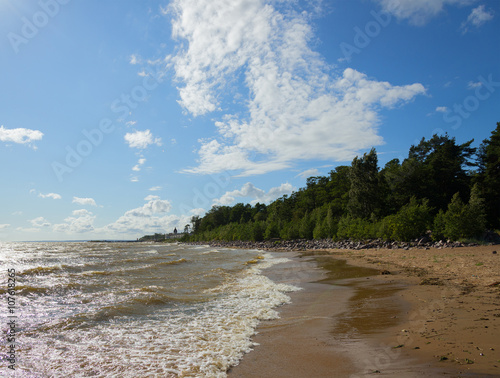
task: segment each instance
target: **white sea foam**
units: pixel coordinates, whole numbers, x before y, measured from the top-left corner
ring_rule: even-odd
[[[291,302],[287,292],[299,290],[296,286],[277,284],[262,274],[262,270],[289,260],[275,257],[266,253],[263,259],[232,275],[228,275],[226,281],[214,288],[206,290],[208,299],[203,302],[175,307],[169,307],[142,317],[132,316],[115,317],[105,322],[97,322],[94,326],[78,327],[67,329],[55,328],[47,330],[41,336],[21,338],[19,366],[32,373],[36,371],[41,376],[61,377],[65,376],[80,377],[93,375],[111,377],[159,376],[164,377],[225,377],[227,368],[238,363],[244,354],[250,352],[255,345],[251,339],[259,322],[278,318],[276,307]],[[248,259],[255,253],[247,253]],[[159,289],[152,286],[147,290]]]

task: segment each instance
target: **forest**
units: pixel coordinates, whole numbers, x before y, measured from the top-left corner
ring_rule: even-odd
[[[191,220],[193,233],[184,237],[184,241],[239,240],[259,241],[273,239],[313,239],[356,240],[379,239],[397,241],[410,241],[425,235],[435,240],[481,240],[486,230],[500,230],[500,121],[489,138],[484,140],[478,148],[471,147],[473,140],[460,144],[447,135],[435,135],[410,147],[407,158],[390,160],[381,170],[378,165],[377,153],[374,148],[360,157],[355,157],[350,166],[338,166],[327,175],[307,178],[306,187],[277,199],[268,205],[259,203],[253,205],[240,203],[230,206],[215,206],[202,217],[195,216]]]

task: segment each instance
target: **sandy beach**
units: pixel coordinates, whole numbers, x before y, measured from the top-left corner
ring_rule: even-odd
[[[261,323],[253,339],[258,345],[227,373],[231,377],[366,377],[378,376],[391,377],[500,377],[500,255],[496,253],[498,245],[462,248],[393,250],[328,250],[284,253],[291,261],[266,274],[276,281],[299,284],[304,290],[291,294],[292,304],[280,307],[280,319]]]

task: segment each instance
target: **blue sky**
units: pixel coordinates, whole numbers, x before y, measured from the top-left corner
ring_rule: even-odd
[[[498,63],[500,2],[483,0],[178,0],[168,1],[94,0],[1,0],[0,5],[0,171],[0,240],[34,240],[133,239],[144,234],[183,229],[193,215],[201,215],[214,205],[231,205],[237,202],[268,202],[304,186],[307,176],[324,175],[339,165],[348,165],[354,157],[376,146],[380,167],[393,158],[404,159],[410,146],[437,133],[448,133],[460,143],[475,138],[475,146],[488,137],[499,120],[500,70]]]

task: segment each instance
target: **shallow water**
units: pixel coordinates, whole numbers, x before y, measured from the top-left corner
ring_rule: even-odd
[[[7,296],[7,269],[16,269],[16,377],[34,377],[85,376],[120,377],[154,376],[163,377],[222,377],[230,366],[236,364],[253,346],[250,338],[260,320],[277,318],[276,306],[289,302],[289,297],[285,293],[299,288],[286,284],[277,284],[261,274],[262,270],[288,260],[255,250],[216,249],[206,246],[190,246],[171,244],[116,243],[6,243],[0,245],[1,281],[0,294]],[[6,336],[0,340],[1,373],[8,372],[6,359],[7,343]],[[7,305],[4,303],[2,329],[4,336],[7,329]]]

